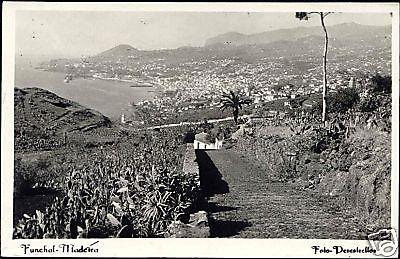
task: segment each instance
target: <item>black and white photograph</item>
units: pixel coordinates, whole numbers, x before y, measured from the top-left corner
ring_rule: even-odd
[[[230,3],[113,4],[109,3],[7,3],[3,7],[3,64],[2,75],[2,254],[28,256],[69,256],[136,255],[134,251],[124,251],[146,241],[148,245],[175,242],[171,250],[187,249],[186,256],[196,256],[195,251],[211,249],[204,256],[222,256],[217,250],[243,250],[232,257],[245,252],[256,257],[282,256],[341,257],[396,257],[398,245],[398,166],[399,38],[399,3],[322,4]],[[115,251],[101,250],[108,242],[113,242]],[[194,242],[187,246],[178,242]],[[179,255],[172,253],[157,256]]]

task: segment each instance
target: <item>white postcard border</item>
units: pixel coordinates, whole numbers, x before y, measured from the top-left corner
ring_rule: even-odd
[[[41,257],[46,256],[55,257],[59,256],[118,257],[262,257],[336,257],[340,258],[349,257],[355,258],[372,257],[368,254],[315,254],[310,247],[314,245],[330,247],[334,245],[341,245],[349,248],[370,246],[366,240],[286,239],[177,239],[88,239],[66,240],[12,240],[13,163],[14,145],[14,109],[13,103],[14,67],[15,11],[19,10],[106,11],[150,11],[241,12],[284,12],[309,11],[361,12],[365,13],[386,12],[393,12],[392,35],[393,120],[392,125],[392,178],[391,185],[392,197],[391,201],[392,209],[391,213],[392,227],[398,230],[398,204],[399,140],[398,136],[399,128],[399,5],[390,3],[240,3],[60,3],[28,2],[3,2],[2,33],[2,96],[1,141],[1,250],[2,256],[22,256]],[[82,253],[24,254],[23,243],[38,248],[45,246],[50,249],[53,245],[58,246],[62,244],[73,244],[77,247],[88,246],[96,241],[100,241],[92,246],[97,252],[81,254]]]

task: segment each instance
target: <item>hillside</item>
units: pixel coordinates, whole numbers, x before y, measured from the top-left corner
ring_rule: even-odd
[[[380,77],[374,76],[371,83],[364,84],[365,90],[340,91],[335,94],[328,94],[329,128],[321,125],[319,116],[308,114],[303,116],[295,115],[263,121],[259,124],[247,129],[247,133],[238,138],[233,149],[251,162],[267,171],[275,181],[290,182],[302,189],[307,189],[323,197],[336,199],[337,206],[344,208],[348,207],[365,229],[364,232],[374,232],[380,229],[390,227],[391,142],[391,77],[384,81]],[[351,99],[355,93],[358,97]]]
[[[323,36],[323,32],[321,26],[316,26],[314,27],[299,27],[291,29],[283,29],[247,35],[238,33],[233,33],[231,32],[213,37],[206,40],[205,46],[220,44],[235,46],[246,45],[258,45],[281,41],[295,41],[301,38],[304,38],[312,36]],[[353,23],[343,23],[338,25],[328,26],[327,30],[330,38],[350,43],[375,40],[377,44],[380,42],[390,43],[391,33],[391,26],[370,26]],[[381,39],[378,41],[375,39]]]
[[[92,135],[100,130],[106,130],[110,127],[111,123],[109,119],[98,112],[87,108],[68,100],[62,98],[48,91],[38,88],[27,88],[21,89],[15,88],[14,100],[15,118],[15,126],[14,130],[15,138],[15,151],[49,150],[62,145],[64,138],[64,131],[70,140],[73,137]]]
[[[103,52],[102,52],[95,56],[98,58],[100,57],[103,58],[115,57],[128,56],[138,54],[136,53],[140,51],[137,49],[127,44],[121,44],[117,46]]]

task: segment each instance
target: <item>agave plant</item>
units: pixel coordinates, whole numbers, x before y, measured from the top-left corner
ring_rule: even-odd
[[[167,136],[144,134],[142,140],[146,145],[139,144],[142,148],[132,152],[131,145],[117,146],[106,150],[102,149],[99,153],[91,154],[92,151],[82,150],[81,154],[76,155],[74,163],[64,165],[59,168],[65,168],[65,175],[69,175],[63,183],[66,195],[60,199],[56,198],[50,207],[43,213],[38,211],[33,215],[25,215],[14,228],[14,238],[32,238],[101,237],[116,236],[120,237],[131,236],[130,229],[127,225],[132,225],[132,229],[143,231],[133,235],[149,236],[160,235],[166,228],[170,221],[180,218],[185,214],[195,198],[197,187],[196,181],[190,176],[183,175],[181,171],[182,165],[182,157],[177,151],[178,141],[174,132],[170,131]],[[77,160],[83,160],[82,164],[78,165]],[[146,151],[141,153],[141,149]]]
[[[143,207],[143,216],[144,220],[150,228],[152,233],[155,233],[159,231],[160,224],[158,222],[162,221],[162,220],[166,219],[169,213],[169,204],[170,200],[171,192],[168,191],[162,194],[159,190],[154,190],[156,191],[151,192],[146,195],[145,203]]]
[[[180,221],[186,221],[187,216],[189,215],[188,210],[192,204],[192,203],[184,199],[182,194],[178,194],[177,198],[175,202],[175,206],[172,213],[172,217],[174,221],[182,220]]]

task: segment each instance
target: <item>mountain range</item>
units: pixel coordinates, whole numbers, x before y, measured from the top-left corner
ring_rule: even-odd
[[[324,36],[321,26],[315,26],[311,27],[300,27],[288,29],[282,29],[247,35],[235,32],[231,32],[215,36],[206,40],[204,47],[188,47],[186,46],[175,49],[151,50],[140,50],[128,44],[122,44],[93,56],[88,58],[95,62],[101,60],[125,62],[135,61],[140,63],[157,62],[172,64],[177,64],[193,60],[202,60],[231,58],[233,57],[241,59],[247,62],[253,62],[262,58],[277,57],[288,57],[308,55],[314,56],[320,54],[323,48]],[[390,51],[391,43],[391,26],[375,26],[363,25],[355,23],[343,23],[327,27],[329,38],[329,53],[341,55],[347,53],[351,53],[356,56],[364,54],[372,49],[379,50],[386,50]],[[56,63],[65,62],[70,62],[67,60],[63,61],[59,59]]]
[[[315,26],[313,27],[300,27],[288,29],[282,29],[247,35],[235,32],[231,32],[215,36],[206,40],[205,46],[209,46],[217,44],[231,45],[236,46],[241,45],[266,44],[278,41],[295,41],[299,39],[314,36],[324,36],[323,31],[321,26]],[[345,42],[354,42],[364,40],[368,40],[387,41],[391,39],[391,26],[375,26],[363,25],[355,23],[343,23],[327,27],[328,34],[331,39],[339,40]]]

